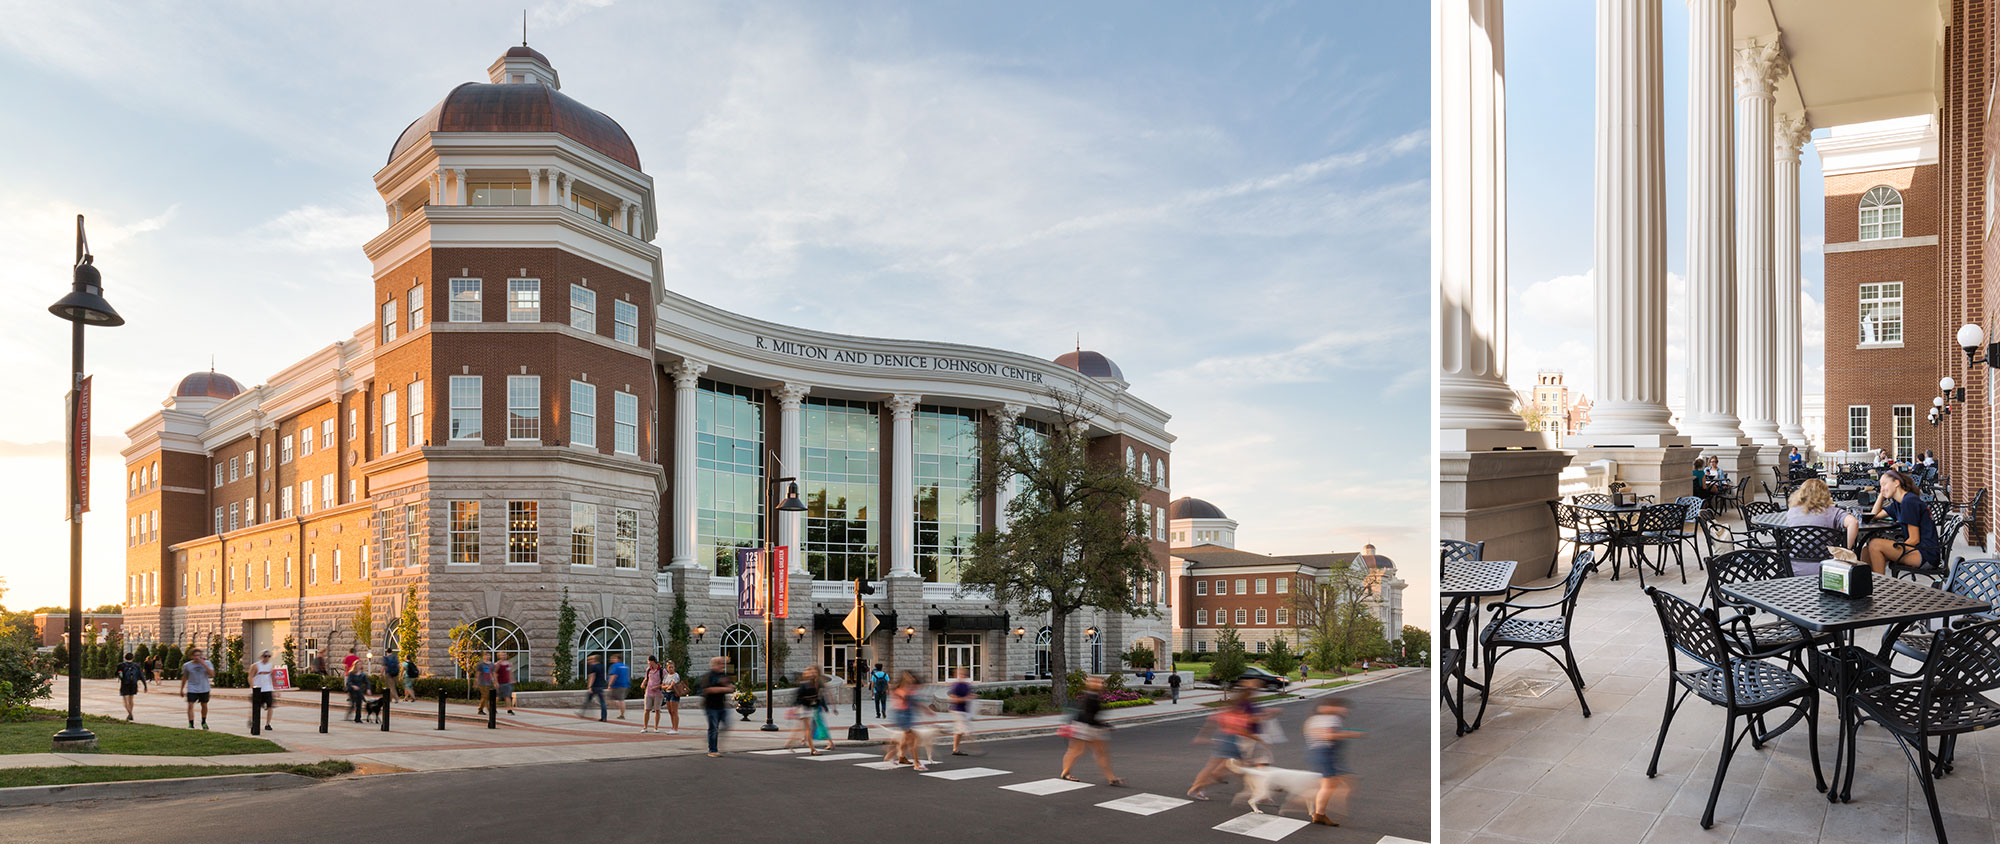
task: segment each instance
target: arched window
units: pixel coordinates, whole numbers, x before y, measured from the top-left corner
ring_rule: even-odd
[[[583,676],[583,666],[591,654],[598,654],[601,665],[608,666],[614,654],[622,661],[629,665],[632,657],[630,639],[623,625],[614,619],[602,618],[588,623],[581,636],[577,659],[576,676]]]
[[[1138,467],[1136,462],[1134,449],[1128,445],[1125,451],[1125,465],[1129,471],[1136,471]]]
[[[472,635],[482,656],[488,651],[507,656],[513,664],[516,676],[524,680],[536,677],[530,663],[530,652],[526,635],[516,624],[504,618],[489,617],[474,621]],[[465,676],[461,669],[456,672],[458,676]]]
[[[1035,673],[1037,677],[1046,677],[1050,675],[1050,651],[1052,636],[1051,628],[1044,626],[1038,631],[1035,641]]]
[[[761,652],[755,635],[748,626],[737,624],[727,628],[720,640],[719,654],[730,662],[728,670],[738,675],[740,681],[747,682],[756,679],[756,669],[761,665]]]
[[[1862,197],[1859,208],[1859,240],[1866,241],[1902,237],[1902,221],[1903,201],[1900,193],[1893,188],[1885,185],[1871,188]]]

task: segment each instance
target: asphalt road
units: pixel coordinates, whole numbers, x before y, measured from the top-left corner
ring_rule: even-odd
[[[548,841],[869,841],[1066,841],[1129,842],[1258,840],[1212,828],[1249,813],[1234,801],[1237,782],[1209,788],[1211,798],[1143,816],[1101,807],[1099,803],[1146,794],[1180,798],[1207,757],[1207,747],[1192,744],[1198,718],[1121,728],[1112,739],[1114,767],[1129,787],[1109,788],[1086,756],[1074,771],[1090,786],[1040,797],[1003,787],[1056,777],[1064,742],[1049,736],[989,742],[973,757],[951,757],[941,746],[939,772],[989,767],[1005,773],[958,780],[921,776],[908,769],[874,770],[856,764],[880,760],[880,747],[858,747],[868,758],[820,761],[793,756],[734,754],[717,759],[698,756],[355,777],[298,789],[122,801],[97,801],[0,811],[0,841],[117,840],[124,844],[234,840],[489,842]],[[1340,828],[1305,826],[1287,834],[1282,841],[1375,844],[1387,835],[1428,842],[1431,786],[1429,688],[1423,673],[1376,683],[1349,693],[1350,727],[1370,732],[1346,748],[1347,762],[1357,773],[1350,821]],[[1299,737],[1309,701],[1279,706],[1289,741],[1278,746],[1278,766],[1304,768]]]

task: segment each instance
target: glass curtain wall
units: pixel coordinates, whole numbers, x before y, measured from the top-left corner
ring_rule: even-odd
[[[960,566],[971,554],[972,538],[981,526],[981,502],[972,496],[979,470],[979,414],[976,410],[920,405],[914,417],[915,565],[926,582],[957,583]]]
[[[879,527],[872,521],[880,495],[879,416],[875,403],[834,399],[809,398],[804,406],[801,485],[807,505],[803,553],[814,580],[841,581],[878,578]]]
[[[757,547],[762,540],[764,469],[764,397],[762,391],[704,380],[698,381],[696,431],[697,557],[710,560],[713,572],[720,576],[734,576],[736,548]]]

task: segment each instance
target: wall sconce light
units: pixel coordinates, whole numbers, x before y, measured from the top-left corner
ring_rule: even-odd
[[[2000,343],[1985,344],[1986,355],[1983,359],[1979,355],[1980,349],[1985,340],[1983,329],[1977,324],[1969,323],[1964,325],[1957,331],[1956,339],[1968,358],[1968,366],[1986,363],[1989,367],[2000,368]]]
[[[693,629],[696,636],[696,642],[701,642],[706,631],[705,625],[698,625]]]
[[[1939,385],[1942,396],[1951,401],[1965,401],[1965,388],[1956,384],[1955,380],[1948,375],[1940,379]]]
[[[903,631],[906,643],[912,641],[915,633],[915,630],[913,626],[906,626]]]
[[[1093,637],[1097,635],[1098,629],[1094,626],[1087,628],[1086,633],[1086,637]]]
[[[803,625],[795,627],[795,641],[802,642],[803,638],[806,633],[806,628]]]
[[[1022,641],[1025,635],[1025,628],[1021,627],[1014,628],[1013,634],[1018,642]]]

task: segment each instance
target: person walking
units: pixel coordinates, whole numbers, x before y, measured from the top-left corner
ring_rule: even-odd
[[[1252,716],[1243,703],[1251,696],[1248,686],[1237,686],[1230,694],[1234,698],[1207,719],[1194,740],[1198,744],[1206,739],[1211,741],[1211,755],[1186,793],[1192,799],[1205,801],[1209,799],[1204,790],[1207,785],[1221,782],[1226,778],[1229,761],[1244,760],[1249,749]]]
[[[343,661],[343,674],[351,669],[354,663],[362,659],[357,655],[355,647],[350,646],[347,654]]]
[[[1346,729],[1344,722],[1347,711],[1345,701],[1337,696],[1322,699],[1317,708],[1317,713],[1306,720],[1304,730],[1307,743],[1307,756],[1310,766],[1322,778],[1313,802],[1311,820],[1322,825],[1338,826],[1340,822],[1327,815],[1329,804],[1335,806],[1338,816],[1343,819],[1348,818],[1347,804],[1350,791],[1349,774],[1342,762],[1341,741],[1358,737],[1361,733]]]
[[[874,703],[877,718],[887,718],[887,705],[891,680],[882,663],[876,663],[869,677]]]
[[[1168,682],[1170,697],[1170,703],[1177,704],[1182,682],[1179,672],[1177,670],[1169,674]]]
[[[827,740],[827,751],[833,750],[834,746],[826,727],[825,718],[826,703],[825,686],[817,666],[809,666],[803,670],[796,690],[795,705],[799,712],[799,733],[794,740],[802,740],[812,756],[819,753],[818,740]]]
[[[505,708],[508,714],[514,715],[516,677],[510,654],[503,652],[497,654],[494,670],[495,686],[494,702],[496,706]]]
[[[417,695],[414,690],[414,685],[420,675],[417,664],[413,661],[407,661],[403,666],[406,688],[408,695],[407,701],[413,703],[417,701]]]
[[[143,676],[143,671],[135,661],[132,653],[127,652],[123,655],[123,659],[115,668],[115,673],[119,681],[119,693],[127,713],[127,721],[134,721],[134,700],[139,691],[139,684]]]
[[[665,669],[656,656],[649,654],[647,666],[643,673],[641,682],[644,705],[641,733],[659,732],[657,728],[664,702],[664,691]]]
[[[587,717],[587,711],[593,697],[599,705],[600,713],[599,722],[606,721],[608,713],[605,693],[607,682],[605,667],[599,663],[599,654],[589,654],[586,658],[585,672],[586,682],[586,696],[579,711],[579,717]]]
[[[404,692],[402,679],[403,667],[401,660],[394,648],[386,649],[381,663],[385,680],[385,695],[404,700]]]
[[[969,679],[967,669],[962,666],[954,669],[952,682],[946,687],[953,735],[951,753],[960,756],[970,755],[961,748],[969,742],[973,717],[972,704],[977,698],[973,684]]]
[[[671,660],[664,662],[665,674],[663,682],[665,708],[670,721],[670,729],[667,730],[668,734],[679,734],[679,702],[688,692],[685,680],[678,674],[676,664]]]
[[[709,668],[699,682],[703,709],[707,724],[707,755],[712,758],[721,756],[719,749],[719,736],[728,715],[728,699],[735,690],[734,680],[727,670],[727,659],[718,656],[710,659]]]
[[[897,740],[891,743],[883,761],[888,761],[893,756],[897,761],[912,764],[915,771],[924,772],[928,770],[923,763],[919,736],[916,730],[917,717],[923,698],[923,683],[914,672],[907,669],[901,672],[891,692],[894,727],[900,732]]]
[[[473,669],[473,685],[479,704],[476,714],[487,714],[491,707],[497,712],[496,681],[496,669],[493,652],[489,652]]]
[[[260,715],[259,709],[263,709],[262,716],[265,721],[263,729],[268,730],[273,729],[272,719],[275,708],[275,666],[272,662],[272,652],[268,649],[261,652],[259,660],[252,666],[250,679],[252,707],[250,716],[253,728]]]
[[[614,653],[610,654],[608,698],[618,701],[617,711],[619,720],[626,720],[626,702],[629,696],[631,681],[630,667],[623,660],[621,654]]]
[[[349,719],[356,723],[362,723],[366,695],[369,690],[370,682],[364,670],[365,663],[359,660],[347,664],[344,682],[344,688],[348,695],[350,708]]]
[[[184,695],[187,705],[189,730],[195,727],[196,705],[199,704],[201,729],[208,730],[207,718],[214,668],[199,647],[189,650],[189,657],[181,667],[180,694]]]
[[[158,658],[150,654],[138,662],[140,670],[139,679],[142,692],[149,692],[149,687]]]
[[[315,653],[310,663],[310,670],[315,674],[323,676],[327,674],[327,662],[325,656],[320,653]]]
[[[1079,698],[1075,714],[1067,726],[1069,730],[1069,742],[1063,758],[1059,777],[1066,781],[1081,782],[1070,773],[1075,760],[1089,749],[1109,786],[1122,786],[1123,782],[1113,771],[1108,746],[1110,725],[1100,719],[1103,682],[1100,677],[1088,677],[1083,694]]]

